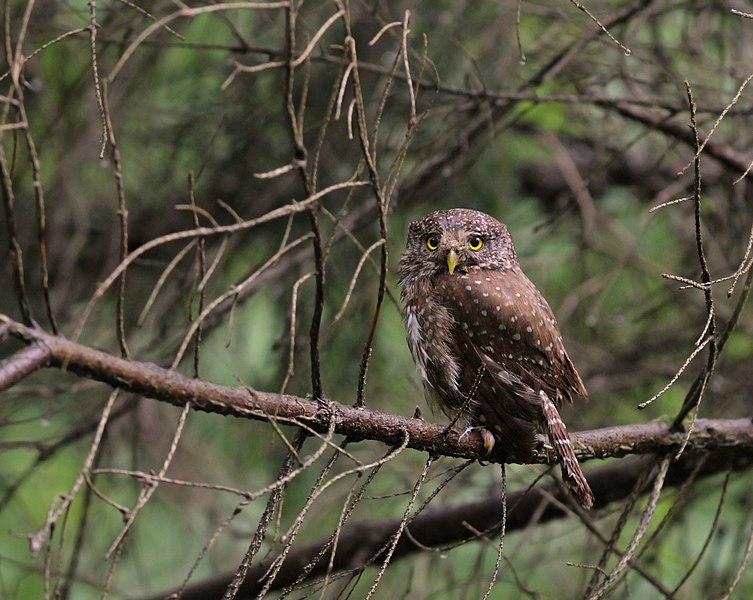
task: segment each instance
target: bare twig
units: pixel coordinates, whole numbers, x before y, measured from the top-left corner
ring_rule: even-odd
[[[628,56],[631,54],[631,50],[624,45],[614,37],[604,25],[580,2],[576,0],[569,0],[573,5],[585,14],[600,28],[602,32]]]
[[[589,595],[589,600],[601,598],[607,593],[622,576],[646,531],[656,508],[672,458],[667,454],[660,463],[658,471],[654,480],[654,485],[639,525],[633,535],[628,547],[614,568],[607,576],[601,585]]]
[[[506,473],[505,464],[500,464],[501,480],[501,521],[499,527],[499,542],[497,546],[497,553],[493,572],[486,591],[482,600],[488,599],[497,580],[503,556],[505,535],[506,535],[507,503],[507,490]]]
[[[67,494],[60,496],[57,506],[51,506],[44,524],[39,530],[28,536],[30,551],[33,556],[37,556],[60,517],[65,513],[85,482],[99,448],[105,428],[110,416],[111,411],[119,390],[115,390],[110,396],[103,410],[87,456],[77,476]]]
[[[720,597],[720,600],[728,600],[734,591],[738,584],[746,567],[751,554],[753,551],[753,526],[752,524],[747,539],[747,543],[740,564],[727,589]]]
[[[271,494],[252,540],[234,576],[227,586],[222,600],[232,600],[237,594],[246,577],[248,570],[266,535],[267,528],[276,509],[282,498],[284,486],[280,485],[275,487]],[[287,483],[292,470],[294,454],[289,452],[282,464],[277,480]],[[297,435],[294,444],[296,451],[300,451],[306,436],[302,429]]]
[[[367,600],[373,596],[377,589],[383,575],[392,557],[404,530],[414,519],[416,515],[410,516],[419,492],[426,478],[430,467],[434,460],[434,456],[429,456],[420,475],[413,488],[411,496],[406,506],[404,514],[397,528],[392,535],[383,558],[382,563],[373,583],[368,593],[364,598]],[[406,434],[406,440],[408,439]]]
[[[499,531],[501,496],[495,494],[477,501],[451,506],[437,506],[416,516],[399,541],[392,555],[394,561],[428,549],[445,549],[476,538],[476,532]],[[292,551],[287,560],[295,564],[307,563],[317,565],[306,572],[306,580],[322,577],[328,569],[334,572],[359,568],[351,561],[354,555],[368,557],[379,556],[403,518],[395,517],[354,524],[340,534],[337,554],[329,567],[316,559],[326,541],[315,541]],[[730,467],[747,469],[753,466],[753,448],[748,448],[743,455],[730,448],[711,451],[707,454],[698,455],[688,452],[678,461],[671,462],[664,481],[664,487],[682,485],[694,470],[700,478],[725,471]],[[648,465],[646,459],[628,459],[587,472],[589,482],[595,493],[597,508],[622,500],[646,473]],[[505,525],[507,533],[530,527],[532,522],[541,524],[568,516],[560,507],[548,500],[544,492],[558,493],[553,483],[550,488],[507,492],[508,511]],[[186,589],[182,596],[182,600],[196,600],[220,595],[230,576],[225,574],[204,581]],[[252,568],[241,591],[246,596],[256,595],[260,589],[259,577],[275,558],[271,556]],[[282,571],[278,574],[277,585],[282,586],[296,581],[296,585],[303,583],[298,568],[288,572]],[[698,460],[703,460],[703,466],[697,471]],[[153,598],[164,598],[165,593]],[[730,460],[737,455],[738,461]]]
[[[97,288],[91,299],[84,310],[73,338],[78,339],[92,311],[97,303],[114,282],[133,262],[146,253],[162,245],[187,239],[189,240],[223,234],[231,234],[250,229],[271,221],[308,210],[312,204],[317,203],[322,198],[335,191],[342,189],[367,185],[366,182],[348,181],[332,185],[299,202],[295,202],[272,210],[259,217],[234,224],[214,227],[201,227],[165,235],[145,243],[126,257]],[[2,166],[2,157],[0,153],[0,166]]]
[[[95,37],[93,32],[91,41],[92,47],[93,65],[98,102],[102,111],[103,127],[103,136],[101,154],[103,155],[107,141],[110,144],[117,192],[120,233],[119,260],[124,262],[128,253],[128,214],[126,202],[122,159],[115,135],[114,127],[111,119],[108,94],[109,86],[107,82],[103,82],[103,90],[100,92],[99,77],[96,65]],[[126,272],[124,269],[118,279],[116,314],[116,329],[118,341],[122,355],[126,358],[130,355],[126,341],[124,309],[126,290]],[[95,16],[94,7],[92,2],[92,32],[96,31],[94,20]]]
[[[716,312],[712,290],[709,284],[712,280],[709,270],[705,252],[701,220],[701,144],[696,119],[696,107],[695,102],[690,84],[686,80],[685,84],[690,112],[690,119],[695,149],[694,164],[694,189],[693,193],[696,248],[701,272],[701,284],[705,286],[704,295],[708,320],[706,328],[706,340],[708,340],[708,358],[703,370],[687,395],[674,422],[678,425],[686,415],[699,407],[709,381],[713,374],[719,354],[718,344],[716,339],[717,331],[715,316]],[[692,422],[687,432],[692,432]]]
[[[228,2],[193,8],[183,7],[165,16],[153,23],[138,35],[123,52],[107,78],[110,83],[116,79],[122,69],[140,45],[153,34],[161,29],[168,29],[167,25],[177,19],[184,18],[193,18],[200,15],[218,12],[224,12],[234,10],[245,10],[252,9],[271,10],[288,7],[290,2],[284,1],[276,2]]]

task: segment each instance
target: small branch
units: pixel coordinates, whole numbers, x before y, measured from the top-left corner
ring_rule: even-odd
[[[338,182],[300,201],[295,201],[271,210],[257,218],[228,225],[209,227],[203,227],[171,233],[148,241],[129,254],[98,286],[83,312],[76,329],[74,339],[79,337],[89,317],[95,306],[109,288],[133,262],[146,253],[164,244],[224,234],[231,234],[251,229],[265,223],[305,211],[313,204],[318,203],[320,199],[337,190],[367,185],[366,182],[354,181]],[[0,175],[5,175],[4,155],[0,146]],[[33,321],[29,315],[29,322]]]
[[[589,17],[611,41],[621,49],[627,57],[631,55],[631,50],[622,43],[613,35],[610,32],[598,19],[593,13],[580,2],[576,0],[569,0],[573,5]]]
[[[690,126],[693,137],[695,152],[693,161],[694,169],[694,184],[693,197],[696,246],[701,273],[701,283],[704,287],[704,294],[708,319],[704,332],[709,343],[707,363],[695,383],[686,395],[683,404],[674,421],[675,425],[679,425],[689,413],[695,411],[693,418],[694,419],[715,368],[719,352],[716,340],[716,324],[715,315],[716,311],[710,282],[712,281],[707,262],[702,231],[701,206],[701,165],[700,160],[702,148],[696,120],[696,105],[689,82],[685,82],[690,114]]]
[[[16,353],[7,359],[0,362],[0,390],[8,389],[36,371],[46,366],[50,358],[50,353],[46,346],[41,343],[34,343]]]
[[[95,95],[102,123],[102,128],[99,158],[103,159],[109,135],[107,134],[112,132],[107,123],[110,118],[107,116],[100,81],[96,49],[98,24],[97,24],[96,1],[92,0],[89,2],[90,16],[89,38],[90,44],[91,62],[94,86]]]
[[[59,502],[50,507],[46,520],[42,527],[34,533],[28,535],[30,553],[32,557],[38,556],[51,535],[52,530],[60,519],[66,512],[77,495],[80,489],[86,480],[98,453],[105,429],[110,417],[118,392],[113,390],[100,417],[94,437],[83,465],[67,494],[59,495]]]
[[[180,18],[192,19],[197,16],[210,13],[236,10],[253,9],[271,10],[285,8],[290,4],[286,0],[277,2],[230,2],[192,8],[183,7],[161,18],[153,23],[136,36],[129,46],[123,52],[107,78],[108,83],[113,82],[138,47],[153,34],[163,28],[172,31],[168,26],[173,21]]]
[[[277,508],[283,497],[283,486],[280,485],[273,490],[268,500],[252,541],[247,550],[243,560],[222,594],[223,600],[231,600],[235,598],[245,579],[252,562],[266,536],[268,527]],[[294,458],[297,452],[301,449],[306,437],[305,431],[299,430],[294,443],[295,451],[287,454],[277,478],[278,481],[285,481],[293,470]]]
[[[618,101],[613,106],[617,113],[629,120],[640,123],[649,128],[682,142],[696,150],[695,137],[691,129],[687,125],[676,120],[667,118],[664,114],[646,109],[634,103],[627,101]],[[730,145],[713,141],[707,141],[704,151],[705,155],[726,168],[739,173],[747,173],[748,178],[753,176],[747,169],[748,163],[739,152]]]

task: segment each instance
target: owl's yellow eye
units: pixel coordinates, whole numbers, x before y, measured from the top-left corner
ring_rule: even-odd
[[[439,241],[437,237],[435,236],[429,236],[426,241],[427,248],[432,251],[437,249],[439,246]]]
[[[483,245],[483,239],[479,236],[473,236],[468,239],[468,247],[472,250],[476,251],[480,250]]]

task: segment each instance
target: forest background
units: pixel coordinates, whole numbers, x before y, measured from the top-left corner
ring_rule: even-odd
[[[751,507],[753,315],[746,305],[752,276],[753,17],[749,3],[653,0],[572,2],[459,1],[347,2],[7,1],[3,6],[0,130],[0,598],[18,598],[280,597],[541,598],[741,598],[753,595],[753,574],[746,567],[753,542]],[[446,419],[427,410],[404,339],[394,274],[410,221],[436,209],[459,206],[481,209],[508,223],[524,269],[550,302],[591,399],[563,410],[597,501],[588,513],[572,505],[544,447],[529,465],[505,464],[502,452],[485,458],[479,436],[445,432]]]

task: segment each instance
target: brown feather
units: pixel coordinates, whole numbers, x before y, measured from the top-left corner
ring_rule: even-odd
[[[400,261],[401,295],[408,342],[429,399],[451,418],[460,417],[469,425],[485,428],[512,458],[524,460],[530,456],[538,429],[547,433],[561,464],[564,479],[582,506],[591,507],[593,497],[576,459],[572,444],[556,407],[563,398],[572,399],[573,395],[588,396],[585,387],[566,352],[555,318],[547,302],[519,267],[513,243],[504,224],[483,213],[464,209],[434,212],[410,225],[406,251]]]

